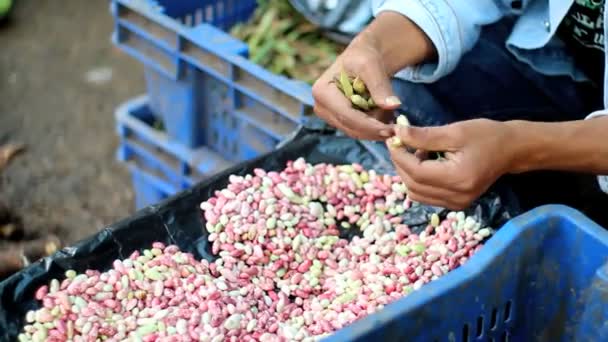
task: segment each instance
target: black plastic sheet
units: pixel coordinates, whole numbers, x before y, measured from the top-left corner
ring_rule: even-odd
[[[200,203],[213,195],[214,191],[225,187],[231,174],[244,175],[259,167],[268,170],[282,170],[288,161],[302,156],[310,163],[360,163],[367,169],[375,169],[382,161],[362,143],[346,137],[340,137],[327,133],[313,132],[303,129],[279,149],[257,159],[241,163],[210,178],[191,189],[181,193],[157,205],[143,209],[132,216],[107,227],[93,236],[31,265],[25,269],[0,283],[0,341],[14,341],[22,326],[26,311],[38,308],[38,303],[33,297],[35,290],[54,278],[63,279],[65,270],[73,269],[81,273],[87,269],[108,270],[114,260],[126,258],[134,251],[149,248],[155,240],[177,245],[184,251],[193,253],[197,258],[213,259],[207,240],[207,234],[204,228],[204,219],[199,208]],[[473,214],[486,225],[497,227],[519,213],[518,205],[510,192],[498,186],[491,189],[467,211]],[[405,220],[416,232],[425,227],[431,214],[437,212],[441,216],[446,213],[444,209],[415,204],[404,214]]]

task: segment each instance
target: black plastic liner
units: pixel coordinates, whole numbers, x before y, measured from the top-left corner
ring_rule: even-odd
[[[303,129],[279,149],[254,160],[244,162],[210,178],[191,189],[166,200],[157,205],[146,208],[136,213],[131,217],[113,224],[91,237],[33,264],[0,283],[0,341],[13,341],[22,329],[25,312],[40,307],[33,296],[36,289],[54,278],[63,279],[65,270],[73,269],[81,273],[87,269],[108,270],[115,259],[127,258],[133,251],[149,248],[155,240],[177,245],[184,251],[193,253],[197,258],[213,259],[207,240],[207,233],[204,229],[204,219],[199,204],[213,195],[214,191],[225,187],[231,174],[245,175],[255,168],[262,168],[266,170],[282,170],[288,161],[302,156],[310,163],[360,163],[367,169],[374,169],[379,163],[374,154],[369,152],[362,143],[349,138],[310,131]],[[519,208],[513,194],[499,185],[491,189],[468,210],[468,214],[473,214],[486,225],[498,228],[509,219],[519,214]],[[446,214],[444,209],[416,204],[404,213],[405,221],[415,232],[425,227],[431,213]]]

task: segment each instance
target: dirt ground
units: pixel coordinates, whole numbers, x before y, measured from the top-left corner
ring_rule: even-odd
[[[134,210],[130,177],[127,169],[116,161],[115,152],[118,142],[115,131],[114,109],[123,101],[144,92],[142,68],[138,63],[115,48],[110,41],[113,22],[109,9],[109,0],[17,0],[17,5],[11,19],[0,27],[0,145],[7,142],[23,142],[28,149],[0,173],[0,199],[8,203],[23,217],[26,230],[30,233],[53,232],[70,244],[94,233],[104,226],[127,216]]]

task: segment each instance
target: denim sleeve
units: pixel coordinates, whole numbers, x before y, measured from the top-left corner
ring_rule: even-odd
[[[604,116],[608,115],[608,109],[603,109],[605,110],[601,110],[595,111],[590,114],[586,117],[586,119],[590,119],[602,116]]]
[[[506,8],[500,5],[498,0],[476,0],[472,1],[464,0],[371,0],[375,17],[382,11],[392,11],[400,13],[409,18],[425,32],[436,48],[438,57],[437,62],[418,65],[409,67],[397,73],[397,77],[413,82],[428,83],[435,81],[451,72],[457,65],[462,55],[471,49],[479,38],[481,27],[495,22],[501,19],[507,12]]]
[[[603,176],[598,176],[598,180],[600,187],[604,192],[608,194],[608,175],[601,175]],[[591,119],[596,118],[602,116],[608,116],[608,109],[604,109],[604,110],[595,111],[587,116],[586,119]]]

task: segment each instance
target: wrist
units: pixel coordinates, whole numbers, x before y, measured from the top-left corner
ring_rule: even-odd
[[[551,169],[556,170],[572,170],[577,169],[575,164],[584,162],[579,154],[583,152],[582,146],[576,143],[577,138],[581,138],[580,126],[580,122],[563,122],[557,123],[535,122],[515,120],[506,122],[512,133],[512,156],[510,169],[510,173],[521,173],[530,171],[545,170]]]
[[[413,22],[403,15],[396,12],[387,11],[379,14],[375,20],[353,40],[353,44],[364,44],[372,48],[379,53],[383,60],[389,76],[393,75],[397,72],[408,66],[415,65],[435,58],[436,54],[436,50],[433,44],[425,33]]]
[[[538,145],[542,145],[545,143],[537,140],[540,138],[530,133],[530,127],[533,123],[525,121],[514,120],[505,122],[508,131],[509,139],[509,143],[506,145],[509,157],[508,160],[508,168],[507,173],[516,174],[534,170],[535,169],[533,160],[542,159],[543,157],[538,155],[543,149]]]

